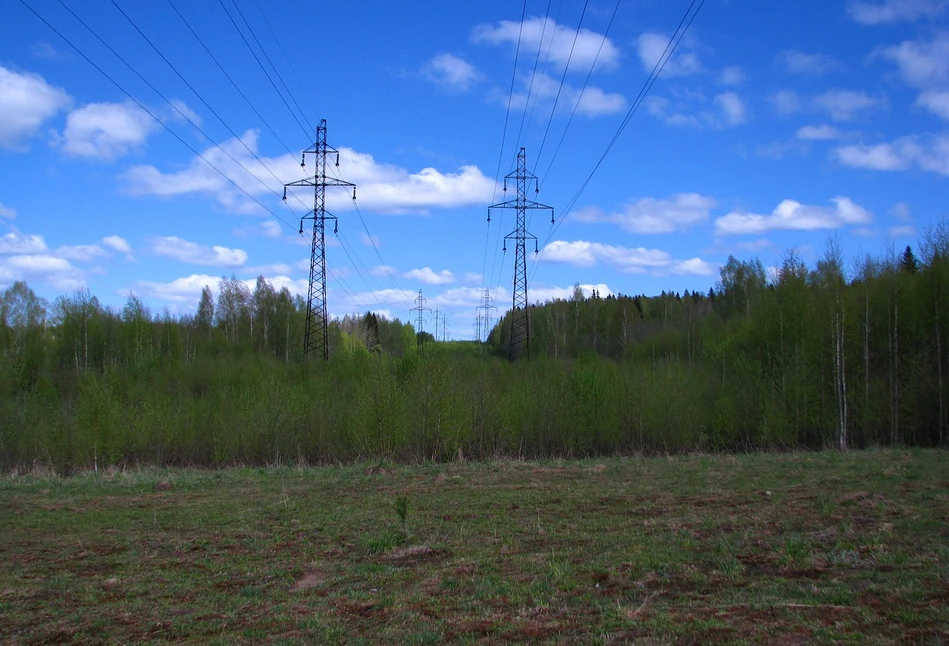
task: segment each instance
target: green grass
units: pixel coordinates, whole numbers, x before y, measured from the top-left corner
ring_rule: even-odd
[[[0,643],[38,642],[343,643],[355,644],[716,642],[729,643],[945,643],[949,632],[949,452],[880,451],[564,461],[352,466],[314,469],[145,470],[90,473],[64,478],[22,474],[0,478]]]

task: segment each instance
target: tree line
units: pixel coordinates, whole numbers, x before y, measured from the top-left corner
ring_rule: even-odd
[[[846,261],[833,239],[812,268],[792,251],[770,272],[757,260],[728,259],[717,285],[706,293],[663,293],[658,296],[586,295],[577,287],[572,298],[530,307],[532,358],[511,364],[505,358],[509,320],[498,321],[486,344],[429,342],[419,357],[413,325],[371,314],[347,316],[330,323],[331,362],[302,362],[305,301],[259,277],[253,290],[232,276],[221,280],[217,298],[205,287],[194,315],[155,314],[133,294],[121,309],[106,307],[86,291],[47,303],[20,281],[4,290],[0,299],[0,469],[46,464],[63,471],[125,463],[217,465],[293,461],[311,463],[363,459],[451,459],[457,456],[572,456],[630,452],[884,445],[944,445],[947,440],[947,327],[949,323],[949,229],[944,222],[927,233],[918,248]]]

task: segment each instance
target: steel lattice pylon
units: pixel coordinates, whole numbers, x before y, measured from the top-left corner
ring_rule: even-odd
[[[336,154],[336,166],[339,167],[339,154],[337,150],[327,145],[326,132],[326,119],[321,119],[316,132],[316,142],[301,155],[301,167],[305,167],[305,154],[315,154],[316,169],[314,176],[285,185],[283,199],[287,200],[287,188],[296,187],[314,187],[314,203],[313,210],[301,219],[300,234],[303,235],[303,219],[313,219],[310,268],[304,340],[304,361],[317,353],[326,361],[329,355],[327,328],[325,235],[325,220],[338,220],[335,216],[326,212],[325,203],[325,188],[334,186],[353,187],[355,200],[355,185],[336,178],[326,178],[326,154]]]
[[[526,169],[526,149],[521,147],[517,156],[517,170],[505,176],[504,191],[507,192],[507,180],[516,180],[517,194],[515,200],[502,201],[489,207],[488,222],[492,209],[514,209],[516,213],[516,225],[514,231],[505,236],[505,252],[507,240],[513,240],[515,244],[515,261],[513,287],[513,298],[509,347],[509,357],[512,361],[524,356],[529,356],[530,346],[530,328],[527,287],[526,250],[526,242],[529,238],[535,241],[535,253],[537,253],[537,238],[526,230],[526,214],[528,210],[551,210],[551,223],[554,223],[553,208],[527,199],[527,184],[530,179],[535,181],[535,194],[539,192],[536,176]]]

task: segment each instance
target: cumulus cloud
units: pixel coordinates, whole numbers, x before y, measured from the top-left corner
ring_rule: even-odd
[[[854,145],[839,147],[833,151],[832,156],[843,165],[859,168],[884,171],[895,171],[906,170],[915,167],[949,177],[949,135],[943,134],[935,137],[903,137],[892,142],[873,145]]]
[[[24,280],[30,282],[42,281],[61,291],[71,291],[85,287],[85,273],[70,264],[68,260],[46,253],[27,253],[0,256],[0,284],[9,284],[19,280]]]
[[[723,69],[720,78],[720,82],[725,85],[736,86],[743,84],[746,79],[746,76],[743,70],[737,66],[730,66]]]
[[[207,246],[184,240],[174,236],[158,238],[152,241],[152,252],[158,255],[175,259],[183,262],[197,265],[221,267],[238,267],[245,264],[248,258],[246,251],[219,246]]]
[[[798,129],[795,135],[797,139],[808,141],[830,140],[834,140],[843,138],[843,133],[834,127],[827,125],[822,125],[818,126],[808,125]]]
[[[949,33],[942,32],[930,40],[915,40],[905,41],[897,45],[880,50],[879,55],[897,65],[903,78],[909,85],[919,88],[927,88],[949,84]]]
[[[74,110],[67,116],[66,127],[58,144],[68,155],[103,161],[110,161],[127,154],[141,147],[150,135],[154,133],[160,126],[146,111],[131,102],[121,103],[90,103]]]
[[[410,280],[416,280],[423,283],[433,285],[439,285],[448,284],[454,282],[455,278],[452,272],[447,269],[437,273],[427,266],[420,269],[413,269],[403,274],[403,277]]]
[[[864,114],[886,106],[886,98],[872,96],[866,92],[838,89],[830,89],[820,94],[809,96],[803,96],[791,90],[782,90],[771,95],[769,99],[776,113],[780,116],[786,116],[802,112],[811,112],[826,113],[833,121],[850,121]]]
[[[862,0],[852,0],[848,5],[847,9],[849,14],[856,22],[866,25],[871,25],[904,22],[910,22],[925,18],[934,18],[945,12],[949,4],[946,0],[882,0],[882,2],[873,2]]]
[[[593,117],[612,114],[624,111],[628,108],[627,101],[623,95],[616,93],[609,93],[600,88],[588,85],[581,90],[565,82],[561,87],[560,81],[545,73],[537,73],[532,76],[528,74],[520,78],[522,88],[510,95],[506,92],[497,89],[489,95],[489,100],[504,105],[510,104],[511,108],[516,110],[533,109],[541,105],[548,112],[556,99],[558,113],[570,113],[574,111],[583,116]]]
[[[49,85],[40,75],[29,73],[17,73],[0,65],[0,148],[16,151],[25,151],[28,147],[26,142],[37,133],[40,127],[44,122],[69,106],[72,100],[64,90]]]
[[[16,211],[12,208],[8,207],[1,203],[0,204],[0,218],[14,219],[16,216]]]
[[[769,99],[776,113],[782,116],[786,116],[800,112],[803,108],[804,103],[800,96],[792,90],[781,90],[771,95]]]
[[[590,208],[578,211],[573,217],[580,222],[595,223],[606,222],[615,224],[632,233],[645,234],[659,234],[685,230],[694,225],[708,220],[710,211],[716,204],[715,199],[694,193],[676,194],[670,199],[645,198],[628,204],[619,212],[607,213],[597,208]]]
[[[207,286],[216,293],[221,277],[204,274],[193,274],[187,277],[179,278],[169,282],[136,281],[137,286],[145,295],[178,303],[195,304],[199,301],[202,290]]]
[[[111,235],[113,236],[108,236],[102,239],[102,244],[115,251],[121,253],[130,254],[132,250],[128,242],[123,238],[117,235]]]
[[[669,37],[662,33],[646,32],[639,36],[636,42],[638,55],[644,72],[651,73],[664,54],[669,44]],[[691,52],[681,52],[670,57],[663,68],[662,75],[666,77],[680,77],[692,75],[702,70],[702,65],[697,55]]]
[[[840,70],[843,66],[835,59],[827,55],[819,53],[807,53],[792,49],[781,52],[778,56],[778,62],[788,73],[811,78],[818,78],[832,72]]]
[[[547,244],[542,251],[540,258],[545,261],[569,264],[576,267],[593,267],[601,261],[622,273],[637,274],[650,274],[658,276],[673,274],[682,275],[713,275],[718,268],[698,258],[677,261],[667,252],[658,249],[632,248],[586,241],[575,241],[571,242],[559,240]]]
[[[889,238],[893,239],[900,238],[912,238],[916,237],[916,231],[914,227],[910,225],[902,225],[898,226],[890,227],[887,232]]]
[[[729,91],[716,95],[710,103],[703,94],[698,92],[680,92],[675,92],[674,99],[658,96],[648,97],[645,101],[646,108],[650,114],[660,119],[667,125],[677,127],[704,127],[723,128],[737,126],[747,121],[748,113],[745,102],[737,93]]]
[[[472,65],[463,59],[449,53],[440,53],[423,65],[422,72],[425,77],[439,85],[455,91],[464,92],[469,90],[485,77]]]
[[[109,253],[99,245],[64,245],[59,247],[54,251],[57,257],[79,262],[89,262],[99,258],[108,257]]]
[[[381,246],[381,238],[377,235],[370,235],[364,232],[360,232],[359,235],[360,241],[366,246],[370,246],[377,247]]]
[[[726,92],[716,96],[714,100],[715,105],[719,108],[727,124],[732,126],[744,123],[747,119],[747,109],[742,99],[735,92]]]
[[[915,104],[926,109],[945,120],[949,120],[949,91],[927,91],[920,94]]]
[[[42,237],[34,234],[23,234],[17,231],[13,231],[0,237],[0,254],[35,254],[43,252],[47,250],[47,245]]]
[[[558,24],[551,18],[530,17],[522,23],[515,21],[504,21],[494,24],[482,24],[475,27],[471,36],[472,42],[514,47],[519,41],[522,51],[539,52],[540,60],[548,60],[562,70],[570,60],[570,69],[576,71],[588,71],[595,61],[598,69],[611,69],[617,67],[620,56],[620,50],[609,38],[584,28],[578,30]]]
[[[397,166],[377,163],[371,155],[340,147],[340,168],[346,180],[357,184],[359,202],[362,208],[384,213],[427,213],[430,208],[452,208],[484,203],[490,200],[494,187],[494,181],[488,178],[475,166],[463,166],[456,172],[443,172],[433,168],[425,168],[413,174]],[[184,170],[166,173],[153,166],[133,166],[123,176],[124,189],[132,195],[146,195],[167,198],[185,195],[204,195],[210,197],[227,210],[238,213],[259,213],[261,208],[202,160],[195,157]],[[288,155],[273,158],[259,157],[280,180],[276,180],[266,168],[252,156],[240,142],[233,138],[220,145],[235,159],[242,162],[244,169],[215,147],[204,151],[202,155],[241,188],[262,201],[269,200],[268,193],[282,194],[283,182],[294,181],[307,172],[301,170],[298,158]],[[330,210],[345,210],[353,208],[350,194],[343,190],[327,191],[327,205]],[[258,133],[251,129],[241,136],[248,149],[256,152]],[[311,194],[302,199],[313,199]]]
[[[772,213],[766,215],[744,212],[733,212],[715,220],[716,233],[727,235],[734,234],[758,234],[774,230],[804,230],[808,231],[838,228],[847,225],[855,225],[866,224],[872,221],[872,215],[867,210],[851,201],[849,197],[836,197],[831,200],[833,207],[803,205],[796,201],[788,199],[781,202]]]
[[[931,39],[925,40],[904,41],[898,45],[879,50],[877,54],[896,64],[904,81],[909,85],[921,91],[915,105],[928,110],[941,118],[949,120],[949,32],[940,32]]]
[[[884,100],[869,95],[865,92],[859,92],[847,90],[830,90],[813,98],[813,105],[819,110],[826,112],[833,121],[850,121],[860,114],[882,105]]]
[[[385,265],[378,265],[369,269],[370,275],[374,277],[380,277],[389,276],[397,273],[397,270],[393,267]]]
[[[281,224],[275,220],[267,220],[261,223],[261,231],[264,236],[270,238],[276,238],[281,236],[282,232]]]

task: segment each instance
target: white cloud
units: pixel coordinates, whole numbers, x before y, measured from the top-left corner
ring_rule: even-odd
[[[862,207],[854,203],[847,197],[836,197],[831,200],[834,206],[828,207],[803,205],[793,200],[784,200],[768,215],[743,212],[733,212],[715,220],[716,232],[720,234],[758,234],[773,230],[814,230],[838,228],[845,225],[867,224],[872,220],[872,215]]]
[[[726,123],[733,126],[743,123],[747,120],[747,110],[745,105],[741,98],[734,92],[726,92],[716,96],[714,100],[716,105],[721,111]]]
[[[447,269],[437,273],[427,266],[420,269],[413,269],[403,274],[403,277],[410,280],[416,280],[423,283],[433,285],[439,285],[452,283],[455,279],[453,273]]]
[[[650,114],[659,118],[667,125],[677,127],[700,127],[705,126],[717,128],[734,127],[747,121],[747,109],[745,103],[737,93],[731,91],[722,93],[714,97],[710,106],[706,96],[699,92],[684,92],[680,91],[675,93],[675,100],[659,96],[647,97],[645,104]]]
[[[271,238],[276,238],[281,236],[282,232],[281,224],[275,220],[270,219],[261,223],[262,234],[266,237]]]
[[[423,66],[422,73],[431,81],[455,91],[464,92],[469,90],[484,78],[483,74],[465,60],[449,53],[442,53],[437,55]]]
[[[714,273],[717,269],[698,258],[683,260],[676,260],[667,252],[658,249],[632,248],[586,241],[569,242],[560,240],[547,244],[542,251],[540,259],[551,262],[565,263],[577,267],[592,267],[602,261],[621,273],[638,274],[649,273],[653,275],[685,274],[708,275]]]
[[[949,84],[949,32],[941,32],[931,40],[904,41],[897,45],[880,50],[879,54],[897,65],[904,80],[910,85],[921,89],[946,88]]]
[[[113,236],[108,236],[102,239],[102,244],[115,251],[120,253],[131,254],[132,250],[128,242],[123,238],[117,235],[111,235]]]
[[[853,145],[837,148],[833,154],[844,165],[854,167],[886,171],[905,170],[911,167],[914,161],[920,157],[922,150],[913,138],[902,138],[892,143],[873,145]]]
[[[72,266],[67,259],[43,253],[27,253],[19,255],[12,255],[0,257],[0,285],[12,283],[18,280],[25,280],[30,282],[43,281],[59,291],[72,291],[85,287],[84,272]]]
[[[69,113],[65,129],[59,143],[66,154],[91,159],[109,161],[125,155],[139,148],[160,126],[148,113],[133,103],[93,103],[85,105]]]
[[[54,251],[57,257],[80,262],[89,262],[96,259],[109,256],[108,252],[99,245],[62,245]]]
[[[21,270],[25,273],[30,274],[44,274],[69,271],[73,268],[66,259],[44,254],[42,255],[17,255],[8,257],[4,260],[4,264],[9,267]]]
[[[822,112],[828,114],[833,121],[847,121],[852,120],[864,113],[886,106],[886,99],[882,97],[874,97],[865,92],[836,89],[832,89],[815,96],[802,96],[791,90],[783,90],[770,95],[769,100],[778,116],[786,116],[802,112]]]
[[[495,183],[474,166],[462,166],[456,173],[445,173],[429,167],[413,174],[397,166],[377,163],[371,155],[354,151],[348,148],[340,148],[340,170],[346,180],[357,184],[359,203],[362,208],[386,213],[425,212],[432,208],[452,208],[486,203],[491,197]],[[122,176],[126,189],[132,195],[147,195],[166,198],[197,194],[211,197],[228,210],[239,213],[259,213],[261,208],[199,158],[194,158],[183,171],[164,173],[153,166],[134,166]],[[272,158],[259,157],[280,180],[276,179],[233,137],[220,146],[244,165],[243,169],[216,147],[205,150],[202,155],[248,193],[264,201],[276,202],[268,193],[282,194],[283,182],[295,181],[307,172],[300,169],[298,158],[290,155]],[[335,211],[353,209],[351,195],[342,190],[327,191],[327,208]],[[241,137],[248,148],[257,152],[257,131],[249,130]],[[312,200],[312,195],[300,194],[301,201]]]
[[[848,121],[853,119],[859,114],[880,106],[884,103],[882,99],[873,97],[864,92],[834,89],[814,97],[813,104],[817,109],[828,113],[832,120],[839,121]]]
[[[621,212],[608,214],[597,208],[591,208],[579,211],[573,217],[578,221],[591,223],[606,222],[615,224],[632,233],[647,234],[671,233],[676,231],[685,230],[694,225],[708,220],[710,211],[716,204],[714,199],[694,193],[678,194],[667,200],[651,198],[646,198],[627,204]]]
[[[888,228],[888,236],[892,239],[899,238],[912,237],[916,237],[916,231],[914,227],[909,225],[903,225],[901,226],[896,226]]]
[[[905,83],[922,91],[915,102],[917,106],[925,108],[941,118],[949,120],[949,32],[940,32],[930,40],[905,41],[897,45],[879,50],[878,54],[896,64]]]
[[[511,108],[517,110],[532,110],[539,106],[544,106],[543,112],[548,112],[556,99],[558,112],[562,114],[572,113],[575,108],[578,114],[593,117],[612,114],[625,111],[628,105],[624,96],[617,93],[609,93],[597,87],[588,85],[581,90],[565,82],[561,87],[560,81],[545,73],[538,73],[533,75],[527,74],[521,77],[522,89],[510,95],[505,91],[496,89],[489,95],[489,99],[504,106],[510,102]]]
[[[720,82],[725,85],[736,86],[743,84],[746,79],[746,76],[743,70],[737,66],[730,66],[723,69],[720,79]]]
[[[560,25],[550,18],[530,17],[522,23],[515,21],[502,21],[494,25],[482,24],[475,27],[471,36],[472,42],[499,45],[505,44],[513,47],[520,41],[521,52],[539,52],[540,60],[548,60],[562,70],[570,60],[570,69],[576,71],[589,70],[596,59],[598,69],[611,69],[617,67],[620,56],[620,50],[609,38],[584,28],[579,30]]]
[[[946,0],[882,0],[882,2],[871,2],[863,0],[852,0],[848,5],[848,13],[856,22],[867,25],[902,22],[911,22],[923,18],[933,18],[945,11],[949,4]]]
[[[0,218],[14,219],[16,216],[16,211],[12,208],[8,207],[1,203],[0,204]]]
[[[827,125],[822,125],[818,126],[808,125],[798,129],[795,135],[797,139],[808,141],[829,140],[834,140],[843,138],[843,133],[834,127]]]
[[[800,112],[803,108],[803,101],[797,93],[791,90],[782,90],[770,95],[769,100],[777,113],[782,116],[786,116]]]
[[[647,32],[640,35],[637,40],[637,50],[644,72],[651,73],[661,58],[667,51],[669,37],[661,33]],[[702,70],[702,65],[697,55],[691,52],[685,52],[671,56],[662,70],[662,75],[666,77],[680,77],[694,74]]]
[[[145,295],[178,303],[195,304],[199,301],[202,290],[206,286],[216,293],[220,282],[220,277],[203,274],[193,274],[187,277],[177,279],[166,283],[146,281],[140,281],[136,283]]]
[[[923,107],[945,120],[949,120],[949,91],[928,91],[920,94],[915,104]]]
[[[892,210],[892,214],[898,219],[904,222],[908,222],[912,220],[912,213],[910,205],[904,202],[900,202],[895,204]]]
[[[380,265],[372,267],[369,271],[370,275],[374,277],[381,277],[393,275],[397,273],[397,270],[393,267],[385,265]],[[307,265],[309,262],[307,260]]]
[[[842,69],[842,65],[832,57],[819,53],[807,53],[792,49],[784,51],[778,56],[779,63],[790,73],[806,77],[818,78],[832,72]]]
[[[47,245],[42,237],[34,234],[24,235],[17,231],[13,231],[0,237],[0,254],[35,254],[43,252],[47,250]]]
[[[172,236],[158,238],[152,241],[152,252],[158,255],[175,259],[187,263],[198,265],[222,267],[238,267],[244,265],[247,260],[247,253],[239,249],[232,249],[221,246],[211,246],[201,245]]]
[[[381,238],[377,235],[370,235],[364,232],[360,232],[359,235],[360,241],[366,246],[372,246],[377,247],[381,246]]]
[[[854,145],[837,148],[832,154],[839,162],[847,166],[874,170],[889,171],[906,170],[916,166],[924,170],[933,172],[949,177],[949,133],[929,138],[907,137],[900,138],[892,142],[874,145]]]
[[[61,89],[49,85],[40,75],[28,73],[19,74],[0,65],[0,147],[16,151],[27,151],[26,141],[37,133],[43,122],[69,106],[71,99],[67,93]]]
[[[473,283],[481,281],[483,279],[483,275],[479,273],[475,272],[466,272],[464,275],[464,280],[467,282],[471,282]]]

